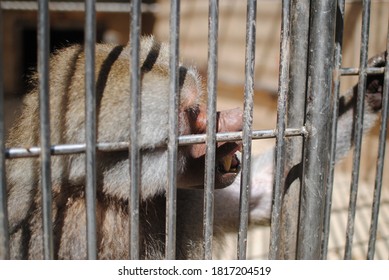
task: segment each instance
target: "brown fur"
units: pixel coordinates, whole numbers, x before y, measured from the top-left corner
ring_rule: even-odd
[[[169,47],[149,37],[141,40],[140,56],[141,74],[141,97],[140,142],[142,150],[141,197],[141,258],[162,258],[164,253],[164,220],[160,217],[164,211],[162,205],[167,179],[167,151],[169,98]],[[52,157],[52,183],[54,239],[54,256],[60,259],[86,259],[86,217],[84,191],[85,185],[85,154]],[[111,153],[97,152],[97,233],[99,258],[117,259],[128,258],[129,242],[128,237],[129,227],[128,200],[130,183],[128,151]],[[73,46],[57,52],[52,58],[50,65],[50,96],[51,144],[76,144],[85,142],[85,110],[84,75],[85,55],[81,46]],[[120,142],[129,140],[130,98],[129,46],[114,46],[101,44],[96,46],[96,64],[97,142]],[[39,259],[43,257],[42,242],[41,201],[39,159],[25,158],[7,161],[9,219],[11,235],[11,258]],[[192,129],[205,121],[205,106],[201,79],[195,69],[180,65],[180,100],[179,131],[180,135],[206,132]],[[33,91],[25,97],[23,111],[8,140],[7,147],[28,147],[39,146],[39,107],[37,86]],[[200,144],[198,149],[188,146],[181,146],[178,151],[178,188],[202,188],[204,179],[204,144]],[[219,131],[239,130],[241,126],[241,110],[220,112]],[[216,188],[229,186],[237,175],[236,171],[227,173],[216,172]],[[231,143],[219,149],[218,160],[233,153],[238,145]],[[231,117],[239,119],[231,125],[224,121]],[[179,258],[185,258],[184,253]]]
[[[140,210],[140,258],[145,259],[163,259],[165,250],[165,199],[167,150],[164,145],[167,138],[168,88],[169,78],[167,45],[157,43],[153,38],[146,38],[141,41],[142,102],[140,128],[140,136],[142,148],[142,180]],[[97,152],[97,246],[99,259],[125,259],[129,257],[129,227],[128,196],[130,183],[128,153],[124,152]],[[86,259],[86,254],[85,165],[85,155],[52,156],[52,181],[54,241],[54,257],[60,259]],[[43,259],[39,159],[24,158],[7,161],[8,206],[11,240],[11,258],[16,259]],[[84,53],[81,46],[74,46],[58,52],[52,57],[50,75],[51,137],[52,144],[85,143],[84,104]],[[98,127],[97,137],[99,142],[129,141],[129,46],[96,45],[96,84]],[[203,187],[204,169],[204,144],[178,148],[177,234],[177,259],[197,259],[202,257],[203,231],[203,191],[197,189]],[[239,218],[240,177],[235,172],[223,173],[216,171],[216,187],[230,187],[215,190],[214,244],[217,250],[222,244],[225,233],[237,230]],[[179,134],[204,133],[206,120],[205,107],[200,77],[194,69],[181,66],[181,97],[179,121]],[[253,158],[250,197],[250,224],[268,224],[270,219],[273,177],[273,152]],[[11,132],[8,147],[30,147],[39,145],[39,129],[38,94],[35,88],[25,99],[22,115]],[[352,145],[352,127],[355,104],[355,90],[351,89],[341,100],[338,124],[337,159],[345,155]],[[368,77],[365,108],[365,132],[373,125],[382,103],[382,75]],[[238,131],[242,124],[241,113],[238,109],[219,113],[219,131]],[[236,151],[237,143],[231,143],[218,148],[218,161]],[[385,59],[382,54],[370,62],[370,66],[383,66]]]

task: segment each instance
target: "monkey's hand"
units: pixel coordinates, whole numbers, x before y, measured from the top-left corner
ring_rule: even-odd
[[[369,106],[368,106],[371,110],[376,111],[380,110],[382,106],[383,91],[384,79],[384,74],[375,74],[373,75],[368,75],[366,85],[366,100]],[[368,63],[368,67],[384,67],[386,62],[387,51],[379,54],[369,59]]]

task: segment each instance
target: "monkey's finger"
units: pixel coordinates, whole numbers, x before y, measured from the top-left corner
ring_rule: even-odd
[[[368,60],[368,67],[383,67],[385,66],[387,51],[385,51],[381,53],[374,56]]]

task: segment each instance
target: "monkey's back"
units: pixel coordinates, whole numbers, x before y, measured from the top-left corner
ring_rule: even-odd
[[[142,216],[140,244],[142,258],[162,258],[164,254],[164,211],[161,210],[166,182],[166,169],[167,153],[166,148],[156,148],[167,140],[169,79],[168,74],[168,50],[166,45],[157,43],[153,37],[141,39],[141,59],[142,111],[142,118],[140,122],[140,139],[142,148],[146,150],[142,155],[142,180],[145,186],[142,186]],[[52,207],[54,250],[54,257],[61,259],[83,259],[87,257],[86,246],[86,212],[84,192],[85,186],[85,154],[71,154],[51,157],[52,191],[53,200]],[[97,246],[99,258],[116,259],[128,258],[129,244],[129,226],[128,203],[130,180],[129,172],[128,151],[111,153],[97,152],[97,196],[96,207],[97,229]],[[50,118],[51,144],[78,144],[85,143],[85,54],[82,46],[75,45],[56,52],[50,60]],[[40,158],[20,158],[7,161],[8,208],[11,240],[11,259],[43,259]],[[96,80],[97,142],[120,142],[129,140],[130,106],[130,70],[129,47],[98,44],[96,48],[95,76]],[[21,114],[10,132],[6,147],[21,147],[28,148],[40,145],[39,111],[39,98],[37,76],[33,76],[35,87],[25,98]],[[200,82],[194,69],[181,68],[186,70],[181,85],[183,92],[195,90],[190,96],[184,95],[181,99],[182,104],[196,104],[202,100]],[[179,161],[183,161],[185,151],[179,151]]]

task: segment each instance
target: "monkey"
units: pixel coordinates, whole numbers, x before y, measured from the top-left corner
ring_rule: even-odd
[[[140,131],[142,162],[140,210],[140,259],[163,259],[165,255],[165,232],[167,160],[167,150],[165,146],[167,137],[168,87],[169,78],[168,61],[168,47],[151,37],[142,38],[140,48],[142,96]],[[129,223],[128,202],[130,177],[129,172],[128,152],[99,152],[97,156],[97,246],[99,259],[129,259]],[[84,191],[85,181],[85,155],[52,156],[52,175],[54,254],[55,259],[86,259],[86,217]],[[43,259],[39,159],[33,158],[7,160],[8,211],[10,228],[11,259]],[[51,59],[50,100],[51,130],[51,140],[53,144],[70,143],[81,143],[85,142],[84,103],[84,53],[81,46],[73,46],[57,52]],[[98,45],[96,49],[97,138],[97,142],[115,142],[129,140],[129,46]],[[204,176],[205,144],[197,144],[189,146],[180,146],[178,151],[176,259],[202,259],[203,229]],[[238,142],[218,144],[215,183],[214,250],[222,250],[224,237],[227,232],[236,232],[239,216],[240,162],[237,155],[240,146]],[[180,92],[179,135],[204,133],[206,126],[205,102],[200,77],[194,68],[180,65]],[[270,151],[253,159],[250,204],[250,225],[266,225],[270,224],[274,154]],[[24,99],[24,109],[6,144],[10,147],[39,145],[38,126],[39,122],[37,88]],[[342,157],[351,147],[352,127],[356,91],[354,86],[340,101],[339,133],[337,140],[337,159]],[[365,131],[371,127],[381,106],[383,75],[368,77],[366,96]],[[218,112],[218,132],[240,131],[242,127],[242,111],[237,109]],[[382,66],[385,59],[379,56],[370,66]]]
[[[164,195],[167,182],[167,154],[169,91],[169,46],[159,42],[153,37],[143,37],[140,46],[141,84],[141,115],[139,129],[141,160],[140,218],[144,220],[140,226],[140,258],[162,258],[164,247],[161,237],[164,233],[161,216],[164,209],[155,209]],[[98,151],[96,158],[97,171],[96,202],[98,257],[102,259],[124,259],[129,257],[129,223],[128,202],[130,181],[128,151],[108,153]],[[54,256],[57,259],[86,259],[86,255],[85,158],[84,153],[52,157],[52,203]],[[85,142],[85,85],[84,76],[85,54],[82,46],[76,45],[59,51],[50,59],[50,123],[52,144],[73,144]],[[39,259],[43,257],[42,243],[41,200],[39,158],[24,158],[7,161],[7,177],[11,259]],[[130,47],[96,44],[96,78],[97,142],[120,142],[129,140],[130,98],[129,64]],[[202,81],[195,68],[180,65],[178,70],[180,94],[178,135],[200,134],[206,132],[206,106]],[[7,147],[28,147],[39,146],[39,105],[37,85],[25,98],[21,116],[10,132]],[[179,146],[177,154],[177,188],[204,188],[205,143],[188,146]],[[222,188],[231,184],[239,171],[240,163],[236,155],[240,145],[234,141],[218,145],[216,151],[215,188]],[[238,109],[218,111],[217,132],[240,131],[242,126],[242,111]]]

